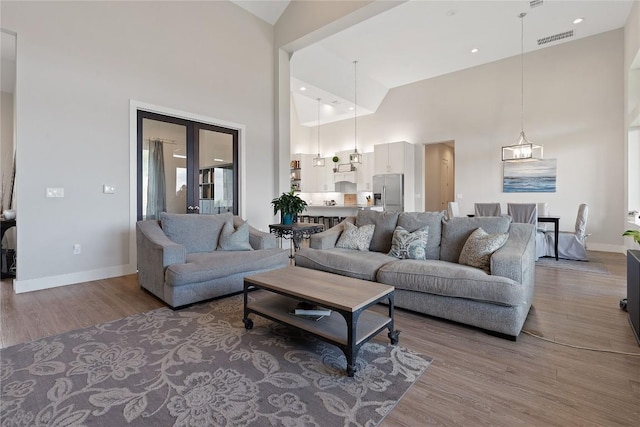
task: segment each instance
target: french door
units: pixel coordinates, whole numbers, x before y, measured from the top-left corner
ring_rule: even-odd
[[[238,130],[218,126],[150,112],[137,110],[137,219],[158,219],[161,212],[175,213],[214,214],[229,212],[238,215]]]

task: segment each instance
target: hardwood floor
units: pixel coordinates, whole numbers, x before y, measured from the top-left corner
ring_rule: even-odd
[[[523,333],[516,342],[501,339],[469,327],[401,310],[396,310],[396,328],[402,330],[399,344],[434,358],[432,365],[381,424],[386,427],[439,425],[448,426],[638,426],[640,421],[640,348],[633,335],[625,312],[618,308],[619,299],[626,297],[626,257],[621,254],[597,252],[596,256],[606,264],[610,274],[589,273],[536,266],[536,293],[533,307],[523,329],[569,345],[637,354],[636,356],[580,349],[545,341]],[[2,281],[0,291],[0,345],[4,347],[84,327],[161,307],[163,303],[138,287],[136,275],[14,295],[9,281]]]

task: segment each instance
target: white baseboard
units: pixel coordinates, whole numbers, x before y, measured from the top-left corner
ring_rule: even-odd
[[[47,289],[74,284],[96,280],[104,279],[137,273],[137,268],[132,265],[122,265],[100,269],[40,278],[24,280],[13,280],[13,289],[16,294],[21,293]]]
[[[606,252],[621,253],[626,254],[626,249],[624,245],[614,245],[608,244],[592,243],[587,241],[587,250],[599,251]]]

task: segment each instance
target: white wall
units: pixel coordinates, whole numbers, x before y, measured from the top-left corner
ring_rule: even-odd
[[[18,41],[17,73],[17,174],[18,214],[20,218],[17,290],[36,289],[135,272],[134,256],[129,249],[132,232],[129,216],[136,206],[130,206],[130,99],[141,102],[243,125],[247,131],[243,138],[246,206],[240,206],[251,224],[264,229],[272,218],[269,203],[274,194],[274,89],[273,28],[231,2],[1,2],[2,28],[16,32]],[[59,199],[45,198],[46,187],[64,187],[66,197]],[[102,184],[116,185],[116,195],[103,195]],[[82,244],[82,255],[72,255],[73,243]]]
[[[588,226],[590,249],[619,250],[622,245],[621,224],[616,220],[624,211],[624,167],[623,30],[618,30],[525,54],[524,125],[528,138],[544,146],[544,157],[558,159],[557,193],[502,193],[502,177],[501,146],[514,143],[520,131],[520,60],[518,56],[435,78],[392,89],[376,113],[358,119],[358,149],[371,152],[374,144],[403,140],[418,144],[455,140],[455,193],[463,195],[459,201],[461,214],[472,213],[474,202],[500,201],[506,206],[506,202],[548,202],[551,214],[561,216],[561,230],[573,230],[579,203],[590,204]],[[353,120],[323,126],[322,132],[327,151],[353,147]]]

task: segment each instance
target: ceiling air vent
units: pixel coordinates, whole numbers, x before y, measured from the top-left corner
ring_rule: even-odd
[[[573,30],[565,32],[561,33],[560,33],[550,36],[545,37],[537,40],[537,44],[540,45],[546,44],[552,42],[571,37],[575,34]]]
[[[533,0],[529,2],[530,6],[530,8],[534,8],[540,6],[542,6],[544,2],[543,0]]]

